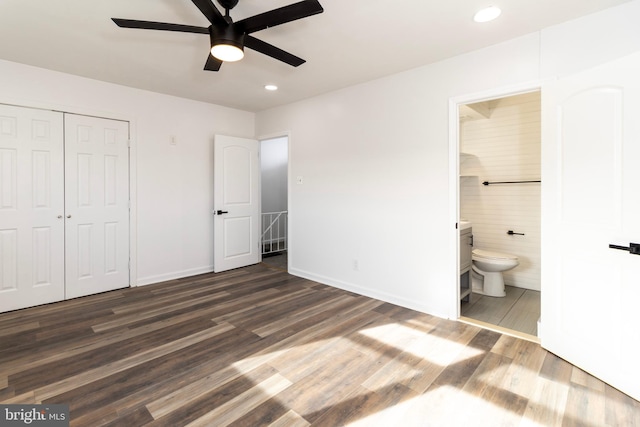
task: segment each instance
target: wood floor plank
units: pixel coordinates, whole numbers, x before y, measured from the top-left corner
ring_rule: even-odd
[[[546,353],[544,359],[543,365],[540,369],[540,376],[548,379],[552,379],[556,382],[560,382],[564,384],[569,384],[571,378],[573,367],[572,365],[562,359],[551,353]]]
[[[128,325],[128,324],[169,312],[178,310],[184,308],[189,308],[199,303],[215,301],[229,295],[227,292],[222,291],[214,294],[203,297],[188,300],[177,303],[171,302],[155,309],[140,311],[128,315],[120,316],[113,320],[95,325],[92,327],[95,332],[102,332],[114,328]]]
[[[530,385],[534,384],[546,358],[546,353],[538,344],[527,341],[523,341],[518,347],[518,352],[511,357],[512,363],[504,373],[498,386],[517,394],[525,398],[530,398],[534,388]]]
[[[24,370],[9,377],[17,392],[22,392],[28,389],[36,389],[45,384],[57,382],[65,378],[75,376],[91,370],[112,364],[149,351],[153,351],[160,347],[178,342],[184,336],[191,336],[200,332],[210,329],[213,323],[207,319],[194,319],[194,320],[162,329],[124,341],[119,342],[119,346],[109,347],[103,347],[83,353],[74,357],[60,360],[53,363],[41,365],[32,369]]]
[[[79,422],[83,425],[96,425],[97,408],[101,411],[121,413],[125,414],[141,406],[146,406],[167,397],[167,409],[176,410],[187,402],[210,392],[212,385],[221,386],[244,375],[261,366],[262,362],[253,364],[250,369],[243,369],[240,362],[234,362],[269,344],[255,336],[244,331],[232,329],[224,333],[153,360],[60,395],[50,399],[60,403],[70,403]],[[199,382],[207,390],[200,393],[192,393],[183,389]],[[229,379],[224,375],[216,376],[217,372],[229,373]],[[238,342],[242,342],[242,348],[234,345]],[[150,408],[156,411],[157,405]],[[163,416],[170,411],[163,411]]]
[[[9,375],[61,360],[101,348],[117,345],[121,342],[131,339],[202,316],[206,316],[211,309],[177,315],[148,325],[136,327],[135,329],[116,330],[84,337],[77,337],[75,342],[58,344],[54,346],[43,346],[34,353],[28,352],[9,362],[5,362],[0,365],[0,375]]]
[[[309,425],[309,423],[293,411],[287,408],[281,404],[277,397],[271,397],[260,404],[254,407],[251,411],[247,411],[228,425],[231,427],[259,426],[269,425],[276,423],[280,420],[288,420],[295,424],[301,422],[305,425]]]
[[[605,420],[606,416],[605,409],[605,397],[603,393],[590,393],[588,389],[579,385],[574,384],[570,384],[568,393],[566,406],[563,419],[563,425],[573,427],[584,426],[584,420],[588,420],[589,426],[600,426],[605,425]]]
[[[471,325],[439,318],[290,275],[260,264],[221,273],[210,273],[137,288],[125,289],[0,315],[0,403],[68,403],[73,426],[174,426],[194,425],[247,427],[278,426],[423,426],[427,425],[612,426],[640,426],[640,403],[541,348],[538,344]]]
[[[188,346],[194,343],[220,334],[234,327],[227,324],[220,324],[205,330],[170,343],[165,344],[138,354],[80,373],[76,375],[36,389],[36,400],[40,402],[72,389],[103,378],[130,367],[166,354]]]
[[[317,417],[313,414],[310,414],[310,418],[317,418],[311,426],[318,427],[328,427],[350,425],[361,423],[365,425],[374,425],[373,419],[376,419],[378,425],[385,425],[389,426],[402,424],[397,424],[397,420],[392,420],[393,416],[384,417],[379,414],[419,395],[416,391],[411,390],[400,384],[381,388],[375,391],[364,388],[356,388],[350,396],[339,403],[324,411]]]
[[[212,373],[205,377],[191,383],[182,388],[164,396],[146,405],[147,409],[155,419],[161,418],[179,408],[191,399],[196,399],[210,392],[211,390],[211,384],[216,384],[216,386],[221,386],[237,378],[246,373],[240,371],[234,367],[228,367]]]
[[[323,312],[342,303],[344,297],[337,295],[331,295],[330,297],[324,300],[319,300],[314,303],[314,305],[301,309],[294,313],[288,316],[281,316],[275,321],[271,321],[259,327],[252,330],[256,334],[263,337],[267,336],[275,332],[283,329],[311,316],[314,316]]]
[[[574,384],[589,388],[596,391],[600,393],[605,393],[605,383],[598,380],[581,369],[574,366],[571,373],[570,382]]]
[[[268,427],[306,427],[311,424],[308,422],[293,410],[289,410],[283,415],[272,423],[269,424]]]
[[[521,424],[523,427],[544,426],[561,426],[564,418],[565,411],[569,388],[569,384],[560,383],[541,377],[537,377],[531,391],[529,401],[525,410]]]
[[[476,369],[462,388],[464,393],[463,400],[464,410],[449,416],[452,425],[463,425],[468,423],[469,418],[468,414],[473,414],[473,422],[477,425],[517,425],[519,420],[522,416],[524,400],[514,397],[512,392],[502,389],[499,385],[505,372],[511,364],[511,360],[491,352],[486,352],[482,360],[478,365]],[[496,405],[492,402],[501,398],[509,401],[504,402],[498,401]],[[513,400],[520,404],[520,408],[514,408]]]
[[[313,293],[313,291],[305,287],[304,287],[294,292],[284,294],[279,292],[277,297],[273,298],[261,298],[260,300],[256,300],[253,304],[242,301],[236,300],[229,302],[229,304],[220,306],[221,313],[214,317],[213,320],[217,322],[234,322],[236,319],[248,316],[247,313],[265,306],[272,304],[274,304],[304,295],[309,295]]]
[[[183,426],[195,422],[203,417],[210,417],[210,413],[218,408],[220,416],[225,416],[228,424],[245,413],[239,405],[241,401],[238,397],[248,392],[252,393],[251,396],[265,396],[266,392],[260,393],[256,388],[258,384],[279,374],[273,368],[264,365],[248,373],[220,386],[213,384],[208,393],[197,398],[191,399],[179,408],[149,424],[154,427],[163,426],[171,427],[179,425]],[[274,383],[278,385],[284,384],[284,380],[280,381],[280,375],[274,379]]]
[[[331,407],[350,397],[354,390],[358,388],[364,379],[377,369],[372,360],[360,352],[349,349],[346,343],[336,342],[340,349],[332,352],[330,357],[322,364],[306,371],[304,375],[285,391],[278,396],[283,405],[291,408],[301,415],[312,424],[327,410]],[[287,371],[282,374],[287,376]]]
[[[606,425],[612,427],[617,426],[636,427],[640,427],[640,402],[637,401],[608,385],[604,383],[605,405],[605,419]]]
[[[249,412],[273,395],[277,395],[293,384],[288,380],[279,374],[274,375],[259,383],[252,388],[240,394],[231,400],[218,407],[192,422],[187,425],[187,427],[208,427],[215,424],[216,426],[225,427],[245,413]]]
[[[32,321],[28,322],[20,323],[16,325],[12,326],[7,326],[3,328],[0,328],[0,337],[6,337],[9,335],[24,333],[25,331],[29,331],[40,328],[40,321]]]

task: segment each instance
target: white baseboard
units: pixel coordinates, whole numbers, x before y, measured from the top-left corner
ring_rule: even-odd
[[[396,305],[423,313],[446,319],[447,317],[446,313],[441,313],[426,304],[417,303],[415,300],[405,299],[389,293],[374,290],[320,275],[315,274],[307,271],[294,268],[290,268],[289,274],[300,277],[333,287]]]

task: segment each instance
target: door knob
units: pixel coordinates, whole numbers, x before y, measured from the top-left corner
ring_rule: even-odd
[[[62,215],[58,215],[57,217],[58,219],[62,219],[64,217]]]
[[[631,254],[638,255],[640,255],[640,244],[636,243],[630,243],[628,247],[618,245],[610,244],[609,243],[609,248],[627,251]]]
[[[229,212],[227,211],[218,210],[213,213],[217,215],[227,214]]]
[[[70,213],[69,216],[68,214],[66,218],[69,218],[67,219],[71,218],[71,217]]]

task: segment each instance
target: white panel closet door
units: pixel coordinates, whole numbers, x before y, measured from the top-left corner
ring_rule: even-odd
[[[122,288],[129,286],[129,177],[128,122],[76,115],[65,114],[65,184],[66,204],[65,208],[66,224],[66,299]]]
[[[640,243],[640,178],[638,174],[640,153],[640,52],[587,71],[548,82],[543,88],[543,230],[548,239],[543,247],[542,311],[540,337],[544,347],[636,399],[640,399],[640,365],[637,360],[640,353],[640,314],[635,297],[638,289],[640,266],[640,255],[609,248],[610,244],[628,247],[630,242]]]
[[[61,113],[4,105],[0,105],[0,312],[58,301],[64,299],[64,241],[63,120]]]

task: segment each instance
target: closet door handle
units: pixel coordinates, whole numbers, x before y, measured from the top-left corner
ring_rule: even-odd
[[[57,217],[58,219],[62,219],[63,217],[63,215],[58,215]]]
[[[68,218],[68,219],[72,217],[71,216],[70,214],[65,217]]]
[[[609,243],[609,248],[620,250],[628,251],[630,254],[639,255],[640,255],[640,244],[636,243],[630,243],[628,247],[618,245],[610,244]]]

